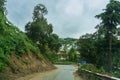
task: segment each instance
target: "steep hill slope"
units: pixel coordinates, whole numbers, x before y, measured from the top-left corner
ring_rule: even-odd
[[[10,23],[2,13],[0,13],[0,79],[5,80],[14,80],[19,77],[22,76],[36,72],[44,71],[46,70],[50,70],[54,68],[56,68],[51,64],[53,63],[49,62],[43,55],[42,56],[37,46],[33,43],[32,42],[32,41],[27,38],[27,36],[11,23]]]

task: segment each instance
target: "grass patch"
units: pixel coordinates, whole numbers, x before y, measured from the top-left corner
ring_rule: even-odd
[[[66,61],[57,61],[53,62],[54,64],[61,65],[67,65],[74,64],[74,62]]]

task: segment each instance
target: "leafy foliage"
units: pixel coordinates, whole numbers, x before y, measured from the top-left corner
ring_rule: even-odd
[[[5,14],[6,12],[5,4],[6,0],[0,0],[0,13]]]
[[[52,50],[58,52],[59,49],[61,45],[59,39],[59,38],[56,34],[52,34],[53,30],[53,28],[52,24],[48,24],[47,21],[48,20],[44,17],[47,13],[48,12],[46,7],[44,5],[40,4],[39,4],[35,6],[33,14],[33,20],[32,22],[28,22],[25,27],[25,30],[27,35],[33,42],[37,44],[42,53],[46,53],[47,52],[47,48],[50,48],[51,50],[52,52]]]
[[[71,48],[69,52],[68,53],[69,61],[76,62],[78,62],[78,57],[76,52],[74,48]]]
[[[89,63],[91,63],[98,67],[98,68],[102,67],[107,71],[112,71],[113,66],[117,66],[120,65],[116,62],[120,61],[120,59],[118,57],[120,52],[119,48],[120,50],[120,40],[117,39],[117,31],[119,34],[117,27],[120,23],[120,2],[115,0],[110,0],[110,2],[106,7],[106,9],[104,9],[104,12],[96,16],[98,18],[102,20],[102,22],[98,25],[96,27],[97,31],[93,34],[88,34],[84,35],[79,39],[78,43],[80,54],[83,60],[85,60]]]
[[[82,59],[83,60],[85,60],[89,63],[91,63],[95,64],[96,62],[95,61],[97,56],[95,50],[96,52],[95,42],[92,34],[88,34],[81,36],[79,40],[78,41],[78,49],[80,53],[80,55]]]
[[[61,46],[61,45],[58,35],[54,34],[51,34],[48,41],[48,45],[50,49],[56,51],[54,52],[58,52],[58,51]]]
[[[42,4],[39,4],[34,7],[33,17],[33,21],[45,20],[44,19],[44,14],[45,16],[48,12],[46,7]]]
[[[60,40],[63,45],[71,44],[72,43],[77,41],[79,39],[69,38],[61,38]]]
[[[116,35],[116,29],[117,27],[120,23],[120,13],[119,15],[120,11],[120,2],[115,0],[110,0],[110,2],[111,3],[107,4],[106,8],[103,13],[100,14],[95,17],[102,19],[100,20],[102,20],[101,25],[102,23],[102,28],[107,31],[104,32],[105,39],[108,43],[108,53],[107,51],[108,58],[106,57],[108,59],[108,63],[107,61],[109,68],[108,66],[108,71],[112,70],[112,65],[113,65],[112,61],[113,57],[111,56],[113,55],[112,50],[113,45],[111,44],[115,41],[113,41],[114,37],[113,39],[114,35],[115,33]]]
[[[91,73],[97,73],[104,74],[105,72],[102,66],[100,69],[98,69],[92,64],[84,64],[86,65],[82,65],[80,69],[79,67],[79,75],[81,76],[86,80],[102,80],[97,76],[95,76],[84,71],[85,70],[91,71]]]
[[[10,62],[9,64],[9,57],[13,54],[17,54],[15,55],[20,56],[24,54],[29,54],[29,52],[33,52],[39,59],[42,59],[39,49],[31,40],[29,40],[27,36],[17,28],[10,22],[7,20],[6,15],[3,14],[4,12],[4,4],[5,0],[0,0],[0,9],[3,9],[3,10],[0,10],[0,72],[4,70],[8,65],[9,67]]]

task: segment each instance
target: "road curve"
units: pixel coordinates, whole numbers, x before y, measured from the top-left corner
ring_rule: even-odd
[[[70,65],[54,65],[59,68],[56,70],[46,72],[42,73],[38,73],[30,75],[29,75],[26,77],[18,79],[16,80],[74,80],[74,75],[73,74],[75,71],[76,70],[74,66]]]
[[[49,76],[44,77],[43,80],[74,80],[73,71],[74,73],[75,69],[72,65],[57,65],[57,67],[62,67],[62,69],[56,73]]]

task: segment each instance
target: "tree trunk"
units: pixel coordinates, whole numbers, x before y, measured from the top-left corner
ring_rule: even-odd
[[[108,56],[109,54],[108,58],[109,56],[108,61],[108,65],[109,63],[108,68],[109,73],[112,69],[112,35],[110,35],[109,42],[109,52]]]

